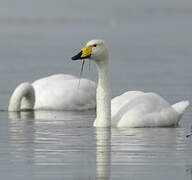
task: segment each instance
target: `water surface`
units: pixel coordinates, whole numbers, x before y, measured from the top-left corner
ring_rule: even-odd
[[[26,1],[0,0],[0,85],[0,110],[6,110],[11,92],[20,83],[25,81],[32,82],[38,78],[58,73],[80,75],[80,62],[71,62],[70,57],[77,53],[88,40],[95,38],[103,38],[109,46],[112,71],[112,95],[116,96],[128,90],[140,90],[157,92],[172,104],[184,99],[192,100],[192,75],[191,71],[192,47],[192,22],[192,2],[187,0],[182,1],[176,0],[170,0],[154,1],[150,0],[128,1],[103,1],[99,0],[92,2],[84,0],[78,2],[73,0],[59,0],[55,1],[47,0],[30,0]],[[95,111],[75,112],[42,112],[14,114],[9,114],[5,111],[0,111],[0,173],[2,179],[74,179],[131,179],[135,180],[164,179],[185,180],[192,179],[192,140],[185,137],[189,132],[192,124],[191,117],[191,107],[189,107],[182,119],[178,128],[125,129],[102,130],[91,127],[95,117]],[[97,81],[97,75],[94,64],[91,64],[91,69],[85,67],[84,76]]]

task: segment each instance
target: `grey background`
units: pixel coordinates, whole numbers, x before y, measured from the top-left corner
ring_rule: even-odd
[[[95,39],[105,39],[110,51],[110,56],[112,67],[112,91],[114,97],[128,90],[135,90],[152,91],[160,94],[172,104],[180,100],[187,99],[192,100],[192,75],[191,71],[192,47],[192,1],[188,0],[181,1],[177,0],[117,0],[99,0],[95,1],[85,0],[78,1],[72,0],[0,0],[0,7],[0,110],[6,110],[11,92],[20,83],[26,81],[32,82],[37,79],[51,74],[62,73],[79,75],[81,62],[71,62],[70,57],[77,53],[88,40]],[[79,114],[75,112],[67,113],[54,112],[36,115],[15,120],[6,112],[0,112],[0,173],[4,179],[94,179],[98,176],[97,169],[99,162],[96,161],[97,147],[97,138],[96,129],[91,126],[95,116],[95,112],[84,112]],[[191,128],[191,107],[189,107],[182,119],[179,128],[136,129],[112,130],[111,151],[111,161],[106,163],[111,169],[111,179],[191,179],[191,167],[192,147],[191,140],[184,138]],[[93,62],[89,71],[88,62],[83,76],[97,81],[97,74]]]

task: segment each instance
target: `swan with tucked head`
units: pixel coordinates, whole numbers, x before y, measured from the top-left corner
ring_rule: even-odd
[[[92,60],[97,64],[98,74],[98,82],[96,94],[96,104],[97,116],[93,126],[100,127],[157,127],[176,126],[178,123],[185,110],[189,105],[189,101],[182,101],[175,104],[171,106],[169,103],[156,93],[146,93],[139,91],[129,91],[111,100],[110,85],[110,62],[108,56],[108,51],[103,40],[90,40],[86,45],[76,56],[72,57],[72,60],[88,59]]]
[[[40,79],[31,84],[29,83],[21,83],[14,91],[10,99],[9,104],[8,111],[35,110],[81,110],[94,109],[96,105],[95,101],[96,91],[96,83],[87,79],[82,79],[79,87],[78,88],[79,78],[71,75],[61,74],[57,74]]]

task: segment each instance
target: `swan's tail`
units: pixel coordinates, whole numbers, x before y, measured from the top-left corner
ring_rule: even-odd
[[[173,105],[172,106],[181,117],[182,115],[187,108],[190,104],[190,102],[188,101],[181,101]]]

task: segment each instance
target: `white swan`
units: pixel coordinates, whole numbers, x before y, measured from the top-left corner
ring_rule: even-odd
[[[79,80],[76,76],[61,74],[57,74],[37,80],[31,84],[29,83],[21,83],[14,91],[10,99],[8,110],[11,111],[19,111],[23,109],[36,110],[82,110],[93,109],[96,105],[95,101],[96,91],[96,84],[92,81],[85,79],[81,79],[79,88],[78,86]]]
[[[175,104],[171,106],[167,101],[157,94],[153,93],[146,93],[139,91],[129,91],[120,96],[114,98],[111,103],[110,88],[110,68],[109,66],[110,64],[108,56],[108,51],[105,45],[103,40],[90,40],[87,44],[81,51],[81,52],[72,58],[72,60],[85,59],[87,58],[93,60],[97,64],[98,74],[98,83],[96,95],[96,102],[97,116],[93,126],[100,127],[154,127],[173,126],[177,125],[181,117],[185,110],[189,105],[189,101],[182,101]]]

